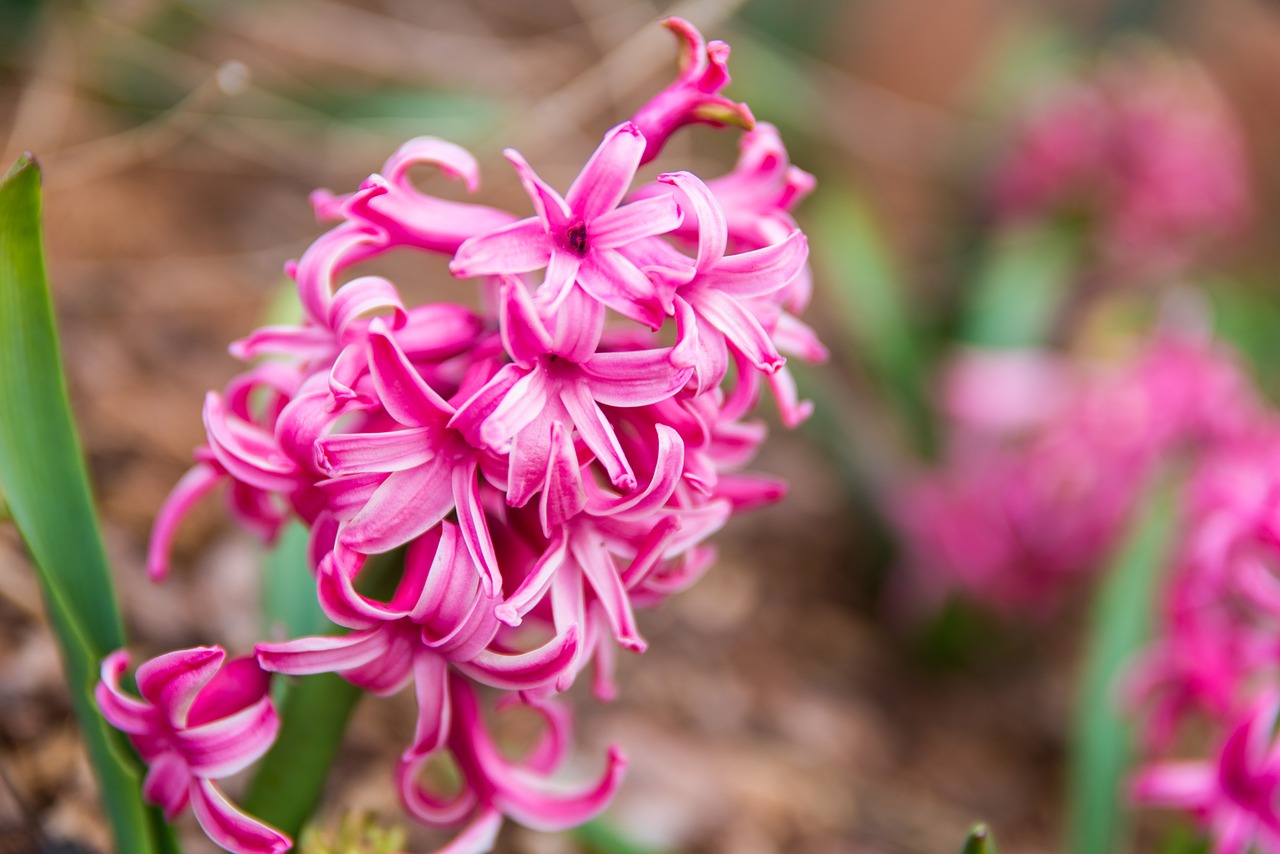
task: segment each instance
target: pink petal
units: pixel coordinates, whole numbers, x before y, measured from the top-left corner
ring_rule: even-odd
[[[210,781],[201,779],[196,781],[191,788],[191,806],[199,824],[212,841],[223,848],[236,854],[282,854],[292,848],[292,840],[287,836],[246,814],[230,802]]]
[[[535,606],[549,587],[554,576],[566,558],[568,539],[563,530],[553,533],[547,548],[516,590],[501,604],[495,608],[495,615],[503,622],[510,626],[520,626],[523,616]]]
[[[629,598],[611,556],[599,541],[592,541],[585,537],[574,537],[570,544],[571,551],[593,589],[607,617],[615,639],[620,646],[636,652],[643,652],[648,645],[640,636],[636,626]]]
[[[458,795],[449,800],[438,798],[424,789],[417,781],[418,774],[424,765],[432,758],[432,754],[407,752],[397,764],[396,779],[402,802],[408,812],[419,821],[434,826],[453,826],[466,818],[476,805],[477,799],[475,790],[465,783]]]
[[[379,322],[370,326],[369,345],[369,367],[380,402],[399,423],[411,426],[423,426],[437,424],[444,417],[451,417],[454,410],[419,374],[397,342]]]
[[[486,593],[491,594],[502,589],[501,574],[484,510],[481,504],[479,486],[477,480],[477,464],[473,461],[454,468],[452,488],[457,509],[458,526],[467,549],[474,563],[480,568]]]
[[[335,672],[359,667],[387,654],[390,647],[390,636],[380,628],[339,636],[326,636],[308,637],[282,642],[256,644],[255,651],[258,661],[265,670],[293,675]]]
[[[586,506],[589,513],[599,516],[604,515],[641,519],[648,517],[665,506],[679,482],[684,469],[684,441],[674,429],[664,424],[656,424],[655,428],[658,446],[653,475],[644,490],[635,491],[624,497],[607,496],[600,492],[593,492]]]
[[[526,827],[545,832],[559,831],[577,826],[599,815],[609,804],[620,785],[627,763],[618,747],[610,747],[606,761],[606,768],[598,783],[586,789],[577,789],[550,782],[542,775],[509,765],[492,750],[479,751],[485,772],[495,787],[494,802],[505,814]]]
[[[672,194],[668,194],[642,199],[614,209],[592,221],[589,227],[588,234],[590,246],[596,250],[620,247],[641,239],[669,233],[680,226],[682,219],[681,210]]]
[[[297,466],[277,449],[270,435],[228,413],[221,397],[216,392],[209,392],[206,396],[203,415],[210,448],[218,462],[236,479],[263,490],[289,492],[295,485]]]
[[[537,358],[549,352],[552,347],[552,339],[538,314],[532,299],[520,281],[506,277],[502,282],[499,321],[504,349],[520,367],[531,368]]]
[[[347,547],[367,555],[388,551],[410,541],[438,523],[454,508],[451,479],[452,460],[437,457],[418,467],[392,473],[373,494],[363,509],[343,528],[340,538]]]
[[[505,149],[504,155],[514,168],[525,191],[533,202],[536,214],[544,227],[544,233],[555,234],[563,232],[569,225],[573,217],[573,212],[563,198],[542,180],[519,153],[513,149]]]
[[[575,363],[583,362],[595,353],[604,330],[606,311],[605,307],[579,287],[569,287],[564,298],[541,314],[550,314],[551,352]]]
[[[459,670],[482,684],[509,690],[528,690],[548,685],[561,677],[574,660],[578,649],[580,632],[577,626],[571,626],[544,645],[528,652],[510,655],[484,650],[470,661],[456,664]]]
[[[388,280],[377,276],[364,276],[345,283],[335,293],[330,309],[330,325],[344,341],[365,314],[376,311],[392,311],[390,327],[399,328],[405,325],[407,314],[396,287]]]
[[[331,477],[360,473],[401,471],[427,463],[437,455],[436,445],[432,440],[437,430],[420,427],[380,433],[332,434],[321,439],[316,444],[317,466]]]
[[[602,404],[621,407],[633,407],[649,405],[673,397],[686,385],[692,373],[692,368],[677,368],[670,363],[670,349],[645,350],[598,353],[582,365],[591,397]]]
[[[431,754],[443,747],[451,725],[451,708],[448,685],[448,665],[443,657],[433,652],[424,650],[414,655],[413,666],[414,682],[418,711],[413,742],[404,756],[423,756]]]
[[[636,488],[637,481],[621,447],[612,425],[596,403],[585,382],[565,383],[560,392],[560,399],[583,440],[604,467],[614,485],[625,492]]]
[[[724,213],[718,200],[704,182],[688,171],[659,175],[658,180],[676,187],[682,192],[696,219],[698,231],[698,247],[695,265],[698,272],[706,271],[718,263],[724,256],[727,245],[727,225]]]
[[[539,506],[539,515],[544,535],[548,536],[583,509],[586,499],[577,453],[567,429],[557,421],[551,424],[550,454]]]
[[[546,227],[539,218],[527,218],[487,233],[471,237],[461,244],[449,267],[451,274],[462,278],[503,273],[518,273],[532,271],[546,266],[551,256],[552,243],[547,234]]]
[[[434,137],[423,136],[411,139],[402,144],[384,165],[384,173],[390,182],[403,183],[408,182],[408,171],[413,165],[424,164],[435,165],[450,178],[462,179],[468,192],[474,193],[479,188],[479,169],[474,156],[464,148],[451,142]]]
[[[444,847],[437,850],[434,854],[486,854],[493,850],[503,821],[502,813],[490,806],[479,810],[459,835]]]
[[[604,138],[566,194],[566,201],[569,207],[588,224],[617,207],[630,187],[645,147],[645,141],[637,127],[628,121],[608,131]]]
[[[138,669],[135,677],[141,694],[175,727],[185,727],[188,713],[197,696],[218,670],[225,658],[225,652],[217,646],[179,650],[161,655],[142,664]]]
[[[798,275],[808,261],[808,242],[802,232],[795,230],[781,243],[752,251],[724,257],[712,268],[702,273],[698,281],[739,299],[766,295],[782,289]]]
[[[147,802],[161,807],[167,820],[173,821],[188,803],[190,790],[194,781],[192,774],[179,754],[168,750],[152,759],[142,785],[142,797]]]
[[[198,502],[226,477],[223,473],[209,465],[201,463],[188,470],[170,492],[156,517],[149,544],[147,558],[147,574],[152,581],[162,581],[167,575],[172,545],[178,525]]]
[[[235,774],[259,759],[273,744],[281,724],[269,698],[264,697],[256,703],[230,716],[175,733],[174,742],[186,759],[192,773],[202,778],[217,779]]]
[[[659,328],[666,313],[666,308],[656,285],[625,256],[615,249],[597,249],[588,253],[577,272],[577,282],[588,294],[624,316],[653,329]]]
[[[535,364],[530,370],[520,371],[523,375],[513,384],[482,425],[480,431],[484,443],[497,453],[507,453],[516,435],[536,420],[546,408],[550,390],[547,374],[541,364]]]
[[[119,680],[128,665],[128,654],[123,650],[118,650],[108,655],[101,664],[100,680],[95,687],[94,696],[103,717],[115,728],[131,735],[141,735],[151,732],[157,725],[156,714],[151,706],[124,692],[119,685]]]
[[[785,360],[777,351],[771,339],[758,320],[735,299],[714,289],[705,289],[689,295],[688,299],[702,317],[721,332],[756,368],[768,374],[776,373],[785,364]]]

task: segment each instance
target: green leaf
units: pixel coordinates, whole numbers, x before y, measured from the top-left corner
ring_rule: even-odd
[[[638,844],[630,840],[611,824],[602,819],[594,819],[574,829],[569,834],[586,854],[663,854],[659,850]]]
[[[337,754],[347,725],[363,691],[335,674],[319,674],[297,678],[290,684],[280,711],[282,725],[277,739],[255,774],[243,802],[246,811],[296,839],[318,805],[331,766]]]
[[[297,521],[292,521],[285,527],[275,548],[265,556],[263,579],[263,611],[265,636],[271,638],[286,637],[291,638],[318,634],[332,629],[332,624],[320,608],[316,594],[316,584],[307,564],[307,554],[309,535],[307,528]]]
[[[242,805],[247,811],[296,839],[319,803],[331,765],[336,757],[347,725],[363,691],[335,674],[319,674],[297,678],[289,682],[280,710],[281,726],[277,739],[256,770]],[[360,592],[373,598],[389,599],[403,572],[404,549],[368,559],[357,580]],[[314,582],[298,593],[315,602]],[[291,560],[301,555],[280,555],[280,560]],[[336,635],[339,630],[326,620],[326,626]]]
[[[1133,757],[1131,726],[1116,706],[1117,679],[1147,638],[1155,597],[1174,530],[1176,506],[1172,479],[1155,488],[1135,515],[1113,563],[1103,579],[1095,601],[1071,747],[1066,828],[1068,853],[1077,854],[1124,851],[1128,845],[1129,825],[1122,788]]]
[[[973,826],[970,831],[962,850],[961,854],[998,854],[998,850],[993,836],[985,824],[980,823]]]
[[[960,336],[965,343],[987,347],[1024,348],[1042,346],[1048,341],[1068,290],[1077,259],[1078,241],[1066,230],[1059,227],[1013,231],[1000,235],[989,251],[979,270],[965,307]]]
[[[905,301],[906,296],[889,251],[867,207],[850,191],[822,195],[812,217],[813,246],[818,247],[817,263],[824,269],[830,291],[838,300],[845,329],[858,354],[865,361],[882,391],[894,404],[919,453],[931,456],[935,441],[932,417],[927,401],[927,385],[920,343]]]
[[[10,170],[0,188],[0,401],[0,482],[12,517],[30,552],[64,662],[70,695],[100,787],[119,852],[176,852],[176,844],[155,811],[144,806],[140,797],[138,765],[123,737],[103,721],[91,696],[102,657],[123,645],[123,631],[90,492],[79,441],[72,422],[45,271],[40,226],[40,171],[28,154]]]

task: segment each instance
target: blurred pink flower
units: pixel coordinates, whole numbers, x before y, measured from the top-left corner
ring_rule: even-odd
[[[1241,233],[1251,217],[1253,204],[1243,137],[1226,103],[1201,71],[1190,64],[1156,55],[1114,59],[1092,78],[1048,92],[1021,123],[994,178],[994,196],[999,213],[1007,219],[1022,221],[1065,215],[1085,217],[1093,223],[1103,265],[1112,272],[1143,277],[1175,276],[1200,260],[1206,252]]]

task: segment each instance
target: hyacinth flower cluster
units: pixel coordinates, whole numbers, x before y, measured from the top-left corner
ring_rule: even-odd
[[[1091,231],[1097,270],[1111,282],[1122,283],[1179,278],[1217,248],[1242,234],[1253,212],[1243,135],[1221,96],[1204,73],[1192,63],[1152,52],[1129,52],[1108,59],[1088,78],[1065,83],[1047,94],[1019,122],[996,169],[992,188],[995,211],[1003,222],[1084,221]]]
[[[1267,414],[1246,434],[1219,445],[1197,462],[1184,498],[1183,533],[1173,554],[1156,638],[1132,668],[1125,692],[1146,737],[1146,759],[1131,783],[1136,803],[1185,811],[1198,820],[1210,835],[1214,854],[1280,853],[1280,746],[1276,736],[1280,710],[1280,532],[1280,434],[1273,415]],[[1201,758],[1188,755],[1188,744],[1203,751]]]
[[[408,814],[429,825],[460,829],[447,852],[489,851],[504,816],[536,829],[569,828],[601,812],[619,785],[626,759],[613,747],[598,781],[574,790],[555,777],[572,743],[569,716],[558,696],[588,670],[596,697],[612,698],[615,649],[645,650],[634,614],[693,583],[715,559],[707,539],[735,513],[779,499],[783,483],[743,470],[765,437],[764,425],[748,416],[766,389],[789,427],[807,416],[785,358],[822,359],[826,351],[799,317],[811,295],[806,240],[790,213],[814,180],[790,163],[777,131],[722,95],[729,49],[678,18],[668,21],[683,50],[680,76],[626,122],[610,130],[566,192],[549,186],[515,149],[504,152],[533,208],[531,216],[422,194],[408,179],[411,166],[432,165],[474,193],[480,176],[473,156],[453,143],[426,137],[409,141],[353,193],[313,195],[317,216],[335,224],[289,267],[305,314],[300,324],[262,327],[231,347],[251,367],[204,401],[205,444],[157,517],[147,568],[156,580],[166,576],[175,530],[190,508],[216,488],[226,490],[234,519],[269,542],[292,517],[307,524],[317,600],[335,628],[330,635],[258,643],[253,656],[225,663],[217,648],[170,652],[139,667],[140,701],[120,688],[123,652],[104,662],[99,700],[106,719],[130,735],[150,769],[144,796],[173,815],[189,802],[207,835],[228,851],[287,851],[291,840],[237,809],[212,784],[262,755],[279,725],[265,689],[269,674],[336,673],[376,696],[412,685],[419,710],[394,780]],[[737,165],[708,182],[683,170],[635,187],[637,173],[679,128],[694,123],[743,128]],[[481,310],[454,303],[408,304],[390,279],[352,272],[359,263],[404,249],[447,257],[452,275],[479,289]],[[526,706],[545,721],[545,736],[519,761],[502,753],[482,710]],[[402,555],[403,570],[390,597],[373,597],[364,583],[368,568],[383,554]],[[424,766],[447,754],[459,772],[460,787],[438,792],[426,781]]]
[[[957,594],[1000,613],[1045,615],[1056,608],[1066,594],[1097,569],[1115,544],[1153,472],[1177,451],[1207,446],[1247,431],[1257,408],[1250,385],[1227,353],[1189,335],[1168,333],[1156,338],[1131,360],[1118,366],[1085,365],[1041,351],[966,351],[955,357],[943,376],[941,408],[948,422],[948,443],[937,466],[904,480],[890,501],[891,513],[905,550],[904,598],[918,607]]]

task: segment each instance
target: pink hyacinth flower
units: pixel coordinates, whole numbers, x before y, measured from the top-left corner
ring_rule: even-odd
[[[755,120],[747,104],[734,102],[718,94],[730,81],[727,64],[731,48],[727,43],[717,40],[707,43],[696,27],[684,18],[670,17],[661,22],[680,40],[679,74],[675,81],[648,101],[631,119],[647,140],[641,163],[646,163],[658,156],[670,135],[684,125],[698,123],[719,127],[734,126],[749,130],[755,126]]]
[[[1146,805],[1186,810],[1196,815],[1211,837],[1213,854],[1245,854],[1251,850],[1264,854],[1280,853],[1280,745],[1275,735],[1280,696],[1272,689],[1259,698],[1237,722],[1221,747],[1215,761],[1168,761],[1152,763],[1139,772],[1130,789],[1135,800]]]
[[[120,650],[105,658],[94,696],[105,719],[127,735],[150,768],[141,789],[145,800],[162,808],[170,821],[189,804],[202,828],[213,842],[235,854],[281,854],[293,845],[287,836],[244,813],[220,792],[213,782],[239,772],[260,758],[273,743],[280,723],[268,695],[269,677],[250,657],[226,661],[223,649],[201,647],[168,653],[144,663],[136,673],[142,700],[125,693],[118,683],[128,664],[127,654]]]
[[[541,180],[519,153],[509,148],[506,152],[534,206],[537,215],[463,242],[449,267],[457,277],[522,273],[547,268],[538,299],[557,308],[576,285],[593,299],[638,322],[657,329],[670,305],[625,250],[629,244],[670,232],[680,225],[681,213],[670,193],[619,206],[634,179],[646,141],[636,126],[628,122],[611,130],[563,197]]]
[[[569,788],[549,778],[563,763],[572,740],[567,712],[550,700],[530,702],[529,707],[541,715],[548,728],[545,737],[519,762],[504,757],[485,726],[476,692],[468,680],[451,673],[448,688],[454,701],[446,745],[461,774],[462,789],[450,796],[439,795],[423,787],[417,777],[431,755],[406,753],[396,775],[405,807],[416,819],[431,825],[452,827],[467,823],[457,838],[438,854],[483,854],[490,851],[504,815],[532,829],[551,831],[569,829],[595,817],[605,809],[620,785],[627,761],[618,748],[609,749],[604,773],[595,784],[582,789]]]

